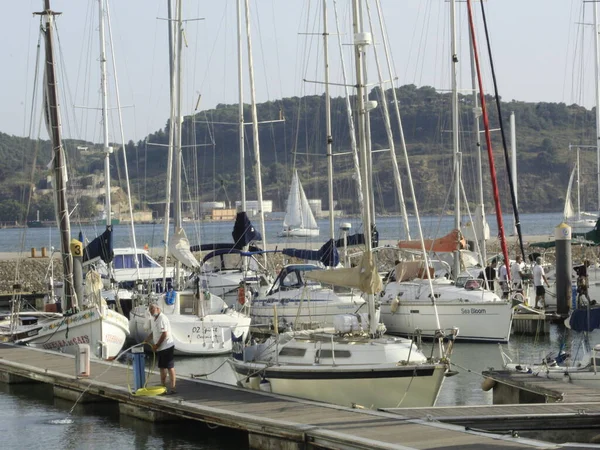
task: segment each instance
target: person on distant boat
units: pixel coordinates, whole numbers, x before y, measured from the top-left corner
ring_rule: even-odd
[[[577,301],[578,306],[582,306],[580,303],[580,299],[585,296],[589,305],[593,304],[590,299],[588,290],[589,284],[588,271],[587,269],[590,265],[590,260],[585,259],[583,264],[573,268],[577,275]]]
[[[152,330],[145,340],[146,343],[154,342],[152,349],[156,352],[158,360],[158,366],[160,370],[161,384],[166,387],[167,372],[170,379],[170,388],[166,394],[176,394],[176,375],[174,365],[174,342],[171,331],[170,323],[165,314],[163,314],[157,304],[150,304],[149,311],[153,319],[151,323]]]
[[[502,298],[507,300],[509,292],[508,277],[508,272],[506,264],[503,262],[499,269],[499,273],[498,277],[500,285],[502,292]]]
[[[533,276],[534,284],[536,292],[535,307],[537,309],[545,309],[545,293],[544,282],[549,288],[549,284],[545,275],[545,272],[542,266],[542,260],[541,256],[536,258],[536,263],[533,269]]]
[[[514,291],[519,293],[523,293],[523,278],[525,265],[520,255],[515,256],[515,262],[511,266],[510,270],[512,286]]]
[[[482,279],[487,280],[487,289],[493,291],[494,289],[494,281],[496,278],[496,270],[497,262],[494,260],[486,266],[486,268],[480,273],[479,278]]]

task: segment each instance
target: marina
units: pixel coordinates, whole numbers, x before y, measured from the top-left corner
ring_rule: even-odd
[[[71,356],[5,344],[0,347],[0,372],[4,383],[14,384],[36,382],[50,384],[55,395],[76,402],[118,402],[120,414],[155,421],[171,421],[181,419],[190,419],[228,428],[242,430],[247,433],[249,448],[280,448],[293,449],[326,448],[365,448],[378,449],[411,448],[435,449],[452,448],[474,445],[498,448],[570,448],[566,445],[554,445],[504,434],[494,435],[428,420],[413,419],[403,415],[401,410],[395,410],[391,413],[380,411],[356,410],[265,393],[253,392],[217,383],[183,378],[178,384],[177,396],[141,397],[133,395],[127,382],[127,368],[115,363],[91,361],[89,379],[75,376],[75,361]]]

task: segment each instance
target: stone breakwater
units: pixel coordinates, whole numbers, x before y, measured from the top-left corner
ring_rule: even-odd
[[[47,292],[47,286],[49,278],[52,272],[49,258],[28,258],[20,259],[12,258],[10,259],[0,259],[0,294],[8,294],[13,292],[13,287],[16,283],[21,286],[15,290],[21,292],[30,292],[34,293]],[[60,260],[55,260],[53,269],[54,279],[59,280],[62,278],[62,266]]]

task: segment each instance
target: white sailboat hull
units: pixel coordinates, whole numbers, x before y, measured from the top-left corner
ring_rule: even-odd
[[[508,342],[511,331],[513,311],[511,305],[505,301],[496,303],[474,303],[436,304],[442,330],[455,327],[460,330],[456,340],[488,342]],[[437,324],[434,307],[420,302],[402,302],[394,313],[389,304],[381,304],[381,319],[386,326],[388,333],[404,335],[413,335],[417,329],[421,330],[421,336],[429,338],[434,337]]]
[[[285,229],[278,235],[281,237],[314,237],[319,236],[319,229],[297,228],[293,228],[289,229]]]
[[[232,334],[245,340],[249,330],[251,319],[245,315],[229,310],[222,314],[208,314],[201,318],[195,315],[187,314],[166,314],[169,320],[175,345],[174,354],[188,356],[209,356],[226,354],[232,352]],[[151,331],[150,317],[147,313],[147,307],[139,306],[134,309],[130,323],[130,329],[132,337],[137,343],[142,343]]]
[[[89,344],[93,355],[105,359],[115,358],[121,350],[129,333],[128,321],[125,317],[107,308],[99,308],[95,307],[81,311],[76,314],[45,323],[34,336],[21,339],[16,343],[23,343],[33,347],[59,351],[72,354],[76,353],[78,344]]]
[[[459,333],[456,339],[466,341],[493,342],[508,342],[512,324],[513,310],[511,301],[501,299],[493,292],[480,289],[469,290],[442,280],[433,282],[436,299],[435,309],[430,298],[430,289],[426,280],[416,280],[412,282],[392,282],[387,285],[381,295],[381,318],[389,333],[411,336],[417,329],[421,330],[421,335],[428,338],[433,337],[438,327],[436,317],[436,308],[441,329],[459,328]]]
[[[446,365],[427,362],[425,357],[409,340],[394,338],[368,339],[340,339],[329,334],[305,332],[303,338],[277,344],[273,338],[265,343],[248,347],[240,353],[234,351],[234,358],[229,360],[240,382],[250,388],[346,406],[361,406],[366,408],[407,407],[422,407],[434,405],[445,377]],[[262,354],[266,352],[271,352],[266,357]]]

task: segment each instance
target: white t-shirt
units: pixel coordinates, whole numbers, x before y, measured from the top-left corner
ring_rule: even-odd
[[[519,263],[515,262],[511,265],[511,280],[515,283],[522,281],[522,276],[521,278],[520,272],[522,272],[524,268],[524,264],[523,262]]]
[[[161,344],[156,351],[161,351],[169,348],[174,346],[174,341],[171,333],[171,329],[169,321],[167,317],[161,312],[156,318],[152,316],[152,322],[151,320],[152,328],[153,340],[156,345],[162,333],[165,332],[167,333],[167,337]]]
[[[534,286],[543,286],[543,277],[545,274],[543,267],[540,265],[536,264],[533,269],[533,276]]]
[[[507,279],[507,270],[505,265],[503,264],[499,269],[499,280],[504,281],[508,280]]]

